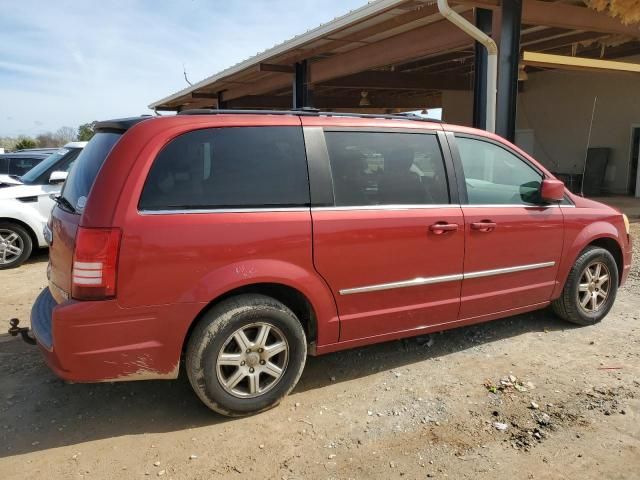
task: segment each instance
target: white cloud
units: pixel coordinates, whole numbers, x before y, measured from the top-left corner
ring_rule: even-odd
[[[93,120],[149,113],[146,105],[186,86],[181,70],[184,63],[192,83],[204,78],[363,4],[365,0],[274,0],[231,2],[199,0],[186,1],[144,0],[101,2],[90,0],[82,3],[68,1],[44,2],[33,0],[23,0],[5,5],[0,21],[0,135],[35,134],[44,130],[54,130],[63,125],[73,126]]]

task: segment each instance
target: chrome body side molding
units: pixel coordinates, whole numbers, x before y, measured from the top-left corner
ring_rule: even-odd
[[[462,280],[463,278],[463,274],[451,274],[453,275],[448,275],[424,278],[420,277],[410,280],[381,284],[345,289],[340,290],[340,295],[346,295],[360,293],[365,293],[384,290],[417,286],[440,283]]]
[[[513,273],[523,271],[545,268],[551,267],[555,265],[554,261],[532,264],[496,269],[474,272],[467,273],[463,274],[463,279],[468,279],[479,278],[497,275]]]
[[[430,277],[419,277],[414,279],[366,286],[343,289],[339,291],[340,295],[347,295],[361,293],[366,293],[385,290],[418,286],[470,279],[479,278],[531,270],[551,267],[555,265],[554,261],[517,266],[488,270],[473,272]]]
[[[204,208],[182,209],[145,210],[140,210],[137,212],[141,215],[168,215],[207,214],[241,213],[245,213],[296,212],[309,212],[309,207],[264,207],[260,208]]]

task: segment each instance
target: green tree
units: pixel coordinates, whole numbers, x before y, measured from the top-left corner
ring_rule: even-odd
[[[95,132],[94,130],[95,124],[98,122],[94,121],[92,122],[83,124],[78,127],[78,131],[77,136],[78,141],[89,141],[93,136]]]
[[[27,137],[23,137],[19,139],[15,146],[15,150],[19,150],[32,148],[36,148],[37,144],[35,140],[31,138]]]

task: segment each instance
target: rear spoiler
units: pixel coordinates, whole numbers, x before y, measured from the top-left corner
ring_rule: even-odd
[[[109,131],[124,132],[136,124],[149,119],[153,117],[150,115],[141,115],[143,116],[125,118],[102,121],[96,123],[94,129],[95,132],[102,131]]]

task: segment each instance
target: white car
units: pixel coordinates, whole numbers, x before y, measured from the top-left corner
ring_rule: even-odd
[[[42,233],[55,202],[52,196],[59,194],[69,169],[87,142],[70,142],[55,152],[22,176],[0,175],[0,269],[15,268],[28,259],[34,247],[48,247],[48,245]]]

